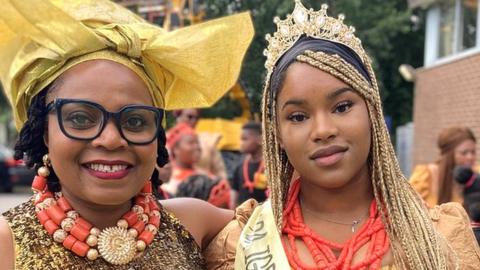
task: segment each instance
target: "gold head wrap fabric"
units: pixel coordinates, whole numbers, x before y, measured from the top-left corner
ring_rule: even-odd
[[[277,65],[282,58],[302,37],[327,41],[334,46],[346,46],[356,55],[366,71],[367,78],[352,64],[338,54],[325,52],[321,49],[301,51],[294,61],[306,63],[336,77],[352,87],[366,101],[371,125],[371,147],[368,161],[370,177],[378,207],[390,240],[396,266],[400,269],[447,269],[446,262],[448,256],[455,256],[446,245],[444,239],[434,228],[426,208],[420,198],[411,187],[399,168],[384,120],[379,90],[372,67],[370,59],[364,50],[360,40],[354,36],[354,28],[343,24],[344,15],[339,15],[338,19],[327,16],[327,5],[323,5],[320,11],[308,10],[297,0],[293,13],[283,20],[276,18],[277,31],[272,35],[267,35],[268,46],[265,51],[267,74],[263,98],[264,155],[266,163],[266,171],[271,191],[272,208],[278,232],[282,226],[282,215],[294,169],[279,142],[276,109],[276,98],[280,89],[272,89],[279,83],[271,80],[276,71],[282,74]]]
[[[242,61],[254,33],[251,19],[248,13],[242,13],[169,32],[144,20],[127,9],[107,0],[52,0],[48,1],[26,0],[7,0],[0,3],[0,78],[9,101],[13,108],[17,129],[21,128],[27,117],[27,109],[33,97],[46,87],[61,74],[76,64],[93,59],[105,59],[117,62],[130,68],[145,82],[148,87],[155,106],[169,110],[174,109],[207,107],[212,105],[228,90],[234,85],[238,77]]]

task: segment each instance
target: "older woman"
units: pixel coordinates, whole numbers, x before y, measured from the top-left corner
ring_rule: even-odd
[[[248,15],[242,14],[168,33],[146,22],[129,11],[108,1],[6,1],[0,7],[0,75],[8,98],[11,102],[20,136],[15,148],[17,158],[27,157],[27,163],[38,170],[31,186],[36,194],[28,201],[4,213],[0,223],[0,259],[4,269],[206,269],[201,252],[215,235],[234,216],[231,211],[220,210],[198,200],[184,199],[158,203],[154,196],[158,183],[151,184],[149,179],[158,180],[154,167],[163,165],[169,160],[165,145],[165,133],[162,127],[163,109],[210,105],[235,83],[243,56],[252,37],[252,27]]]

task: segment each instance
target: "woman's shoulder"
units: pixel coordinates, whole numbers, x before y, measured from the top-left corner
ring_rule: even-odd
[[[207,262],[207,268],[213,270],[233,269],[235,261],[236,251],[241,232],[247,223],[250,217],[256,209],[258,209],[259,204],[253,199],[250,199],[245,202],[236,208],[234,219],[229,222],[216,236],[210,243],[204,252],[204,256]]]
[[[443,203],[445,204],[437,205],[429,209],[429,213],[432,220],[437,228],[444,229],[454,229],[456,230],[464,228],[470,228],[469,218],[465,210],[461,204],[455,202]]]
[[[8,223],[4,218],[4,217],[0,215],[0,243],[2,243],[0,246],[0,259],[5,265],[1,269],[14,269],[14,255],[15,251],[14,246],[13,234],[10,227]]]
[[[454,202],[450,202],[433,207],[430,211],[430,215],[433,223],[438,232],[446,239],[447,243],[455,252],[460,261],[461,269],[475,269],[469,267],[475,265],[480,265],[480,249],[477,242],[471,227],[471,225],[467,214],[463,207],[458,203]]]
[[[447,232],[450,231],[459,231],[465,229],[471,232],[470,223],[469,218],[465,210],[462,205],[456,202],[449,202],[434,207],[429,209],[429,213],[432,220],[437,229]]]

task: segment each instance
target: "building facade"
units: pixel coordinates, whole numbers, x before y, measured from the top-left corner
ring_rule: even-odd
[[[409,3],[411,8],[422,8],[426,10],[426,34],[424,66],[415,70],[414,127],[414,138],[413,165],[434,161],[438,157],[437,138],[440,131],[447,127],[455,125],[464,125],[471,128],[480,140],[480,36],[477,31],[480,27],[480,13],[479,8],[480,0],[445,0],[441,1],[429,0],[410,0]],[[480,153],[480,142],[477,147],[477,153]]]

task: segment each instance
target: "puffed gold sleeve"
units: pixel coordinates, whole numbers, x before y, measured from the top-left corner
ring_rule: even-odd
[[[239,206],[235,211],[235,218],[225,226],[210,243],[203,253],[207,263],[207,268],[210,270],[229,270],[234,268],[237,244],[242,231],[249,218],[258,204],[254,199],[250,199]]]
[[[463,207],[459,203],[453,202],[452,202],[433,207],[430,211],[430,215],[436,229],[447,241],[448,245],[452,248],[454,252],[449,263],[453,266],[457,263],[452,260],[456,257],[458,259],[459,269],[470,270],[479,269],[480,265],[480,249],[471,227],[469,218]]]

